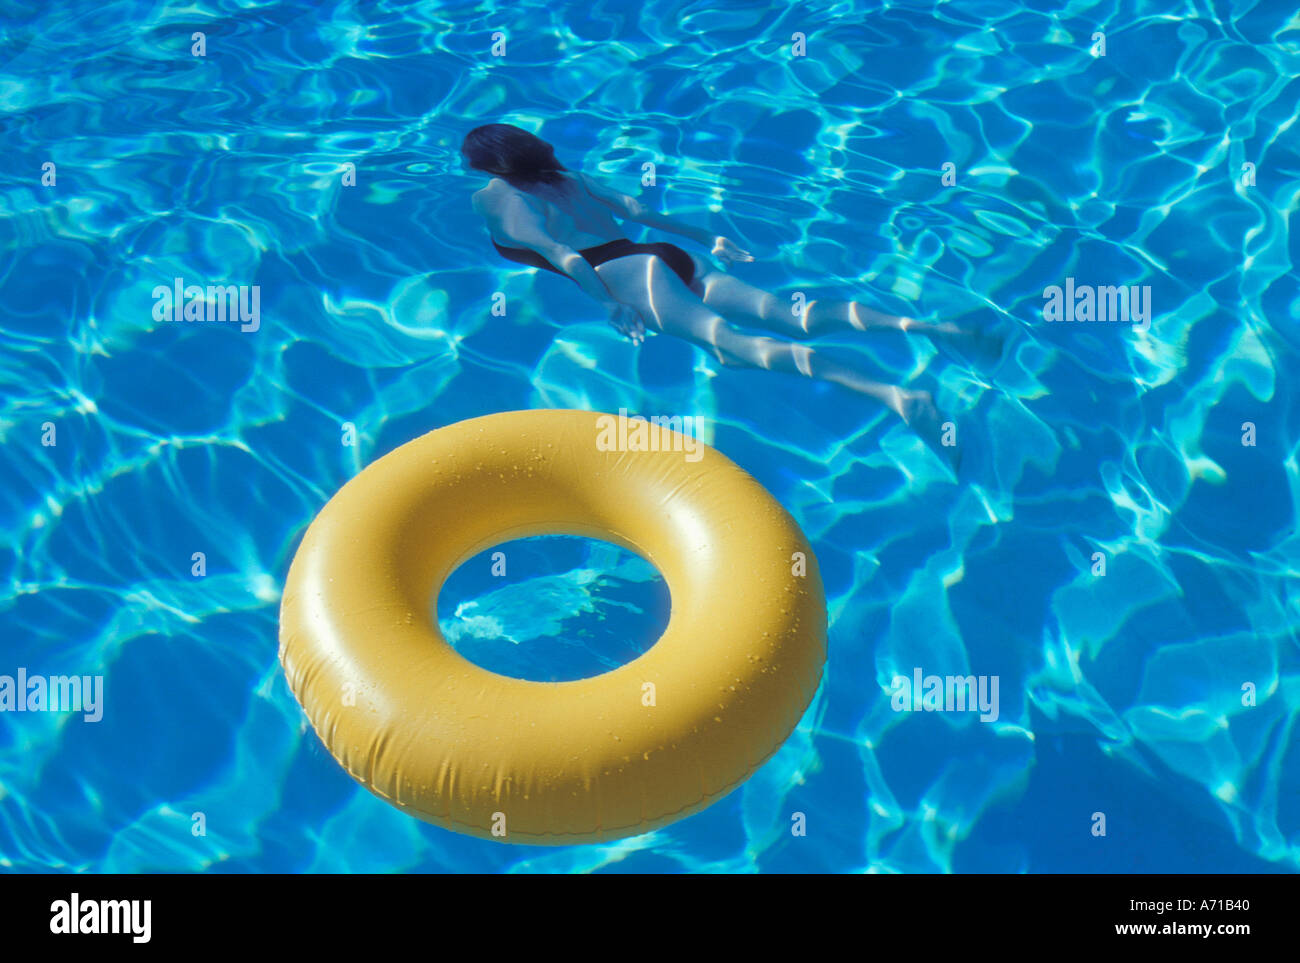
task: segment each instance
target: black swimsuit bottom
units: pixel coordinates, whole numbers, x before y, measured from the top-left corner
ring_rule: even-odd
[[[621,238],[599,245],[577,251],[593,268],[610,260],[634,254],[649,254],[660,258],[689,286],[694,276],[694,262],[688,253],[675,245],[665,242],[637,243]],[[569,277],[534,250],[523,248],[503,247],[493,240],[494,247],[504,257],[512,261],[552,271],[563,276]]]

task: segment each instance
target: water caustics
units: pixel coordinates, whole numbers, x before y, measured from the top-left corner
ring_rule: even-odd
[[[7,713],[0,728],[0,868],[111,871],[593,871],[1274,871],[1300,868],[1300,578],[1297,361],[1300,291],[1288,221],[1300,194],[1300,139],[1295,138],[1300,26],[1267,2],[1195,17],[1184,6],[1128,2],[1059,11],[1003,4],[810,2],[796,8],[666,2],[512,3],[507,57],[486,53],[506,4],[215,3],[183,9],[138,1],[33,5],[0,31],[0,102],[8,161],[0,175],[0,512],[4,672],[103,674],[107,711],[94,725],[53,713]],[[751,473],[791,511],[817,551],[830,605],[830,655],[822,692],[782,750],[733,795],[688,821],[615,844],[542,851],[455,837],[398,814],[351,783],[313,737],[277,668],[275,637],[280,588],[297,539],[322,504],[366,463],[425,431],[474,415],[532,406],[701,415],[710,442]],[[935,389],[967,452],[960,485],[902,425],[836,388],[763,372],[725,370],[693,348],[658,337],[634,350],[564,281],[498,260],[472,212],[455,148],[466,129],[492,119],[536,127],[570,160],[636,194],[644,161],[658,165],[652,202],[745,239],[761,260],[735,273],[787,293],[858,298],[887,310],[1005,330],[1012,338],[1000,366],[982,370],[910,341],[844,336],[827,345]],[[152,290],[175,279],[260,286],[261,328],[154,320]],[[1151,326],[1042,322],[1043,290],[1067,280],[1151,287]],[[916,670],[999,679],[999,715],[894,710],[889,687]],[[620,621],[636,616],[592,578],[589,558],[544,576],[577,610]],[[516,593],[486,590],[461,608],[526,638]],[[808,57],[788,56],[793,32],[808,36]],[[1087,831],[1096,811],[1109,818],[1105,839]],[[512,306],[504,319],[488,310],[497,290]],[[805,814],[810,834],[791,838],[793,812]],[[206,56],[190,54],[194,31],[206,33]]]

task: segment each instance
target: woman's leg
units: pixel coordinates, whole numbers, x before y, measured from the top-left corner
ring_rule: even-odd
[[[649,255],[634,255],[607,262],[596,269],[616,300],[638,307],[649,326],[685,339],[705,349],[724,365],[773,370],[837,383],[885,404],[932,444],[940,430],[940,418],[929,393],[910,390],[871,379],[845,365],[824,357],[809,346],[767,337],[748,335],[733,328],[719,312],[706,304],[659,259]]]
[[[714,270],[699,258],[693,258],[699,272],[690,287],[709,308],[737,322],[798,339],[807,339],[845,330],[890,329],[922,334],[935,339],[945,339],[976,348],[981,336],[950,323],[928,323],[905,317],[889,315],[852,301],[813,300],[806,303],[800,316],[794,314],[790,303],[784,303],[776,296],[727,274]]]
[[[778,371],[836,383],[879,401],[902,418],[912,429],[934,445],[938,443],[942,420],[928,392],[911,390],[874,380],[846,365],[829,358],[806,345],[764,336],[751,335],[738,331],[723,318],[704,307],[704,314],[681,316],[681,321],[670,319],[664,331],[687,339],[708,351],[724,365]]]

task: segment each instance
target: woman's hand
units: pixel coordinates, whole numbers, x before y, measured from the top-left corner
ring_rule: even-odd
[[[715,238],[711,254],[727,264],[738,262],[750,262],[755,259],[749,252],[741,248],[726,237],[719,236]]]
[[[643,319],[639,311],[632,306],[619,302],[609,302],[605,305],[609,315],[609,322],[612,327],[631,340],[634,345],[639,345],[645,341],[645,328]]]

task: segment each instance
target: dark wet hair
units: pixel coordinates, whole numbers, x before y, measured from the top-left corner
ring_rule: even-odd
[[[466,135],[461,148],[472,168],[501,177],[514,186],[523,187],[539,183],[558,184],[564,182],[560,172],[568,170],[555,159],[553,147],[542,139],[520,128],[506,124],[489,124],[474,128]]]

